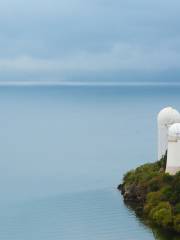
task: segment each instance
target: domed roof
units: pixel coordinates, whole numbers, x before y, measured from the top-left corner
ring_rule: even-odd
[[[169,133],[169,137],[173,137],[180,138],[180,123],[175,123],[169,128],[168,135]]]
[[[171,107],[167,107],[163,109],[159,112],[158,117],[158,123],[160,123],[162,125],[170,125],[174,123],[180,123],[180,113],[175,109]]]

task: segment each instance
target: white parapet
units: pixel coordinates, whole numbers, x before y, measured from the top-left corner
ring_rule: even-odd
[[[166,169],[166,173],[168,173],[172,175],[176,174],[179,170],[180,172],[180,123],[175,123],[169,128],[168,135],[168,149],[167,160]]]
[[[180,123],[180,113],[175,109],[171,107],[166,107],[159,112],[157,120],[158,122],[158,160],[160,160],[165,154],[167,150],[168,144],[168,130],[171,125],[175,123]]]

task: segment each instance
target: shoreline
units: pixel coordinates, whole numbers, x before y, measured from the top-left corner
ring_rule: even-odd
[[[117,188],[121,193],[123,197],[125,204],[129,206],[138,215],[136,216],[142,217],[150,223],[162,228],[162,229],[174,232],[180,234],[180,172],[173,176],[165,173],[165,169],[167,158],[167,154],[159,161],[142,165],[134,170],[129,171],[124,175],[123,182],[119,184]]]

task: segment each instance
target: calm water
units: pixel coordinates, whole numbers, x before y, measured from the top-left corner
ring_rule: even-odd
[[[116,188],[126,171],[143,163],[156,160],[156,115],[161,108],[169,104],[180,110],[180,87],[144,86],[94,87],[65,87],[61,86],[51,87],[0,87],[0,187],[1,191],[0,206],[0,239],[16,240],[46,240],[79,240],[83,239],[96,240],[117,240],[122,239],[127,240],[176,239],[156,229],[150,229],[137,219],[132,211],[124,205],[120,195]]]

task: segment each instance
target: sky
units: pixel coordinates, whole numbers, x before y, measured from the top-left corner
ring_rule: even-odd
[[[19,81],[32,82],[38,81],[43,82],[76,82],[81,81],[96,82],[109,82],[148,81],[161,82],[165,81],[178,82],[180,78],[180,27],[179,29],[180,16],[179,12],[180,6],[179,0],[152,0],[150,1],[140,0],[44,0],[5,0],[0,2],[0,82],[15,82]]]

